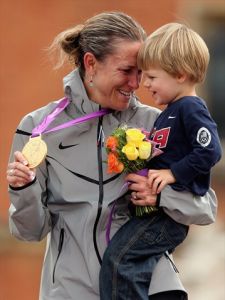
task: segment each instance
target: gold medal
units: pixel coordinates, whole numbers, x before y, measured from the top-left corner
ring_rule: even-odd
[[[38,166],[45,158],[47,154],[47,146],[45,142],[41,139],[41,136],[36,136],[38,137],[31,137],[27,143],[24,147],[22,151],[22,153],[28,162],[29,169],[30,168],[34,168]]]

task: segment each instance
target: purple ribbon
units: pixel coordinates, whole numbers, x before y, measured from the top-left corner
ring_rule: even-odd
[[[113,204],[110,211],[107,223],[106,230],[106,239],[107,245],[109,244],[110,240],[110,235],[111,227],[113,216],[114,213],[117,200],[118,199],[114,200]],[[122,193],[123,189],[128,187],[130,183],[131,182],[125,182],[121,188],[119,192],[119,196]]]
[[[52,123],[59,114],[61,112],[67,107],[70,102],[66,97],[61,100],[53,111],[43,119],[41,123],[32,130],[32,134],[31,137],[39,136],[40,135],[44,133],[47,133],[57,131],[61,129],[67,128],[72,126],[76,124],[84,122],[90,119],[98,117],[107,114],[111,112],[111,110],[107,109],[102,109],[99,111],[91,113],[83,117],[77,118],[57,126],[48,130],[46,130],[48,126]]]
[[[117,200],[118,199],[116,199],[113,204],[110,211],[106,228],[106,239],[107,245],[109,244],[110,240],[110,234],[112,222],[113,216],[114,213]],[[148,169],[147,168],[143,169],[142,169],[134,173],[138,175],[147,177],[148,173]],[[124,188],[128,188],[128,186],[133,182],[129,181],[126,181],[123,185],[119,192],[119,196],[121,194]]]

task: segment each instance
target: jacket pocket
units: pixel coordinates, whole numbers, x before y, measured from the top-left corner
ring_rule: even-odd
[[[64,229],[63,227],[60,231],[59,241],[58,248],[58,255],[57,255],[53,270],[53,274],[52,277],[53,275],[52,279],[54,284],[55,280],[55,273],[58,260],[62,251],[63,244],[64,240]]]

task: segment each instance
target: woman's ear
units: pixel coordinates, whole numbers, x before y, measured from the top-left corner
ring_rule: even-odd
[[[96,63],[97,62],[95,57],[92,53],[88,52],[86,54],[85,52],[84,59],[84,65],[86,72],[93,75],[95,69]]]

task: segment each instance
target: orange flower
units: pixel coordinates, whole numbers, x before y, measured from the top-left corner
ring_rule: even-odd
[[[108,155],[107,161],[108,165],[107,172],[110,173],[121,173],[123,171],[124,167],[123,163],[121,163],[118,159],[117,155],[114,153],[110,152]]]
[[[111,151],[115,151],[117,146],[118,146],[118,142],[117,138],[113,136],[109,136],[106,141],[106,148],[110,149]]]

